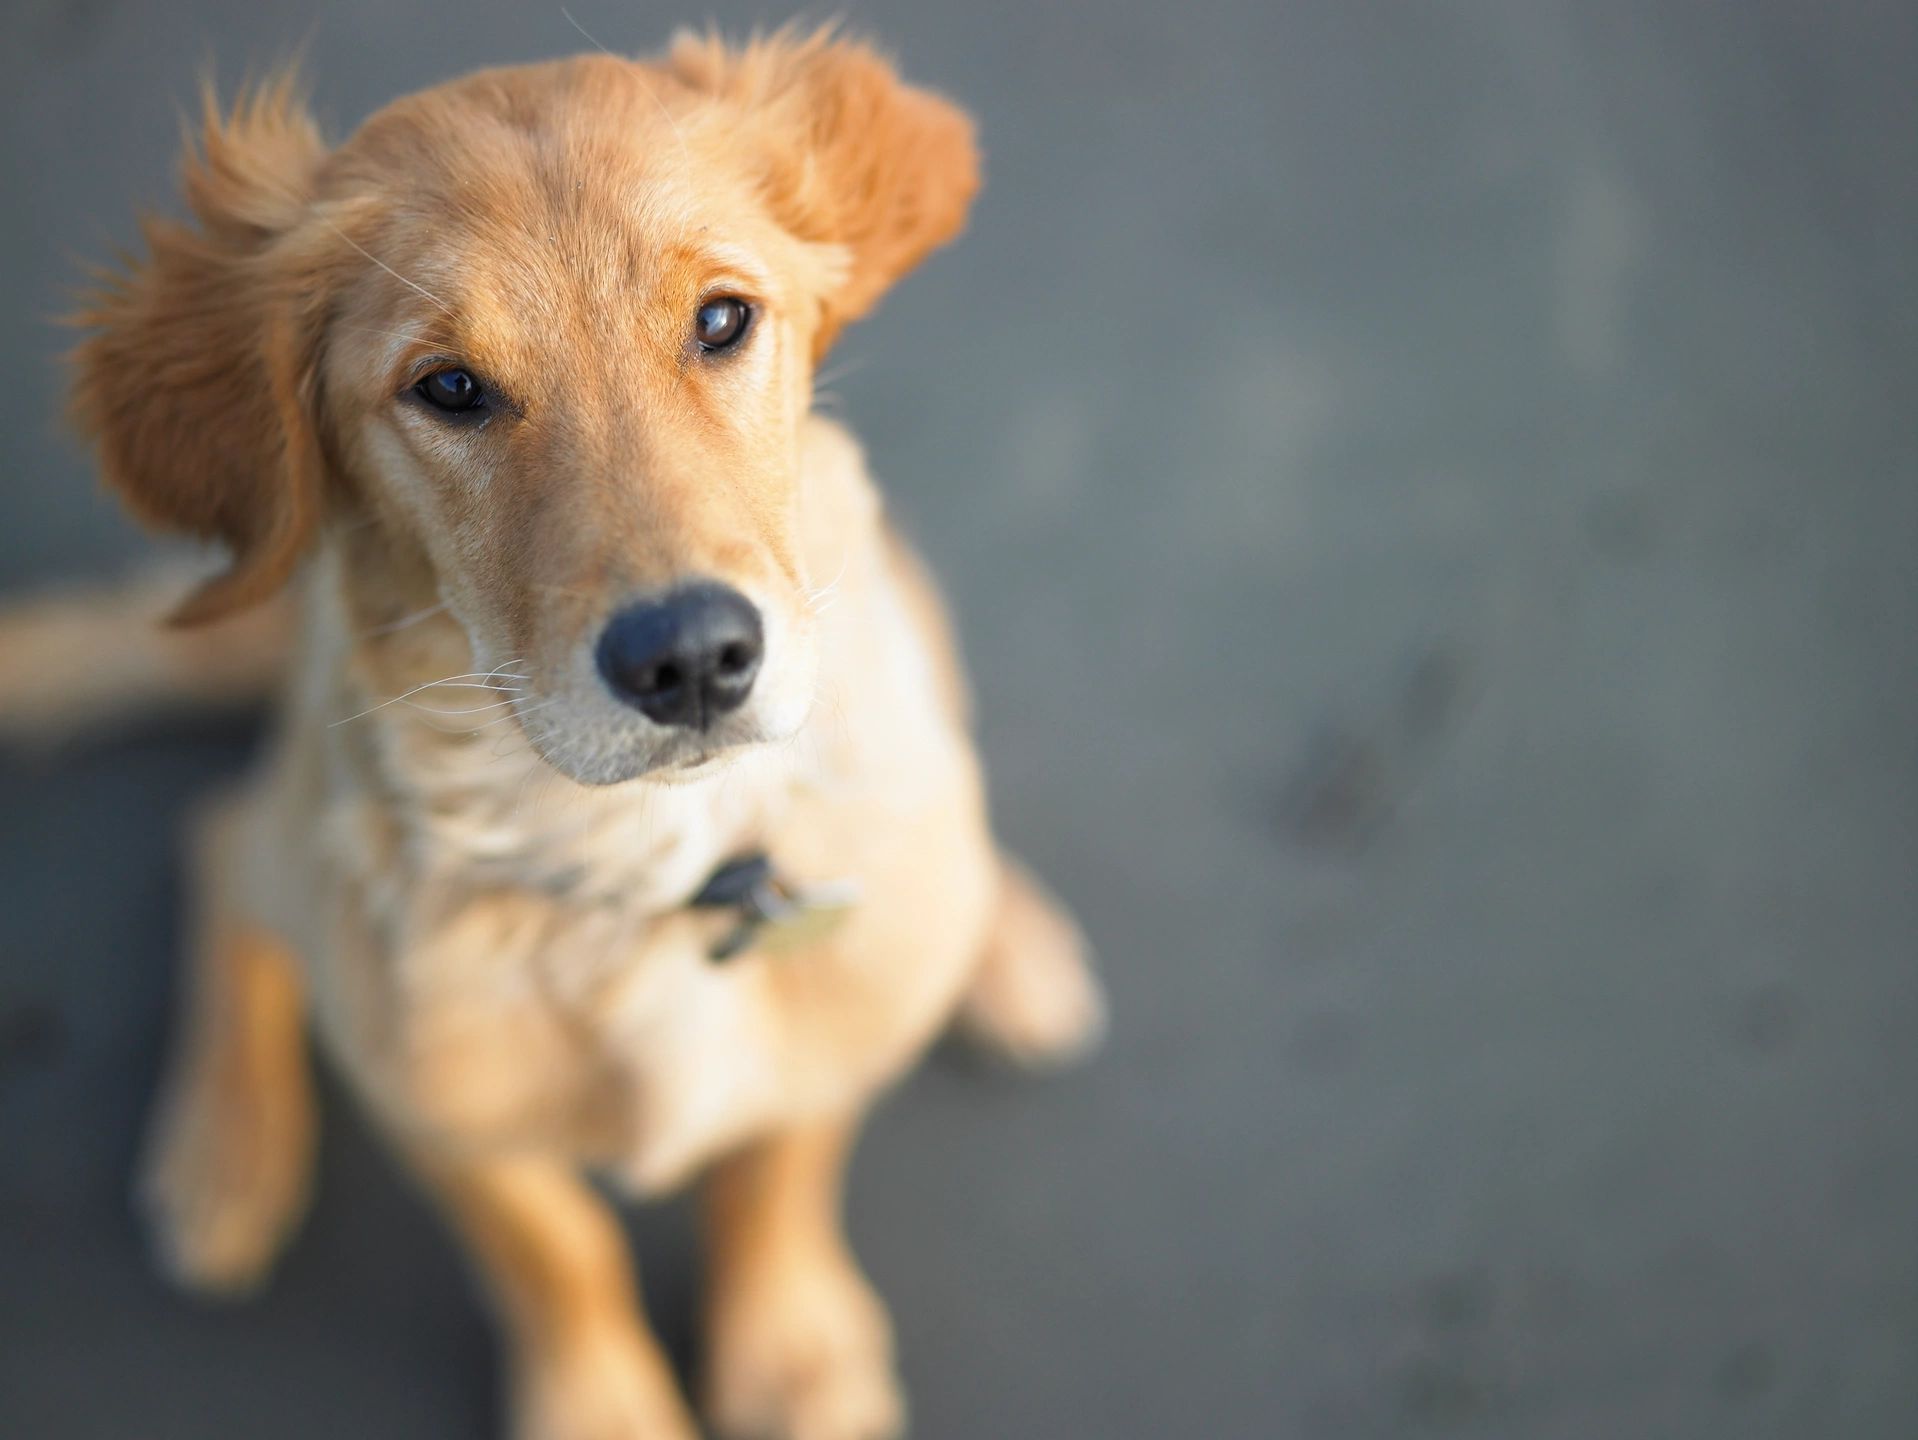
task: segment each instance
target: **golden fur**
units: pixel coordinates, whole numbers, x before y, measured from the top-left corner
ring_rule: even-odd
[[[1020,1060],[1064,1059],[1096,1037],[1102,1006],[1071,920],[991,839],[957,666],[935,591],[885,519],[854,441],[811,409],[812,367],[836,334],[961,224],[978,177],[970,122],[855,42],[785,32],[741,47],[686,37],[655,63],[598,56],[481,73],[396,102],[328,150],[283,81],[208,119],[183,181],[192,219],[146,225],[147,257],[89,300],[73,395],[109,482],[144,521],[228,545],[233,567],[186,600],[159,668],[181,695],[220,698],[264,667],[265,637],[293,632],[277,741],[260,772],[197,829],[198,903],[186,1015],[156,1120],[144,1191],[161,1257],[189,1285],[231,1291],[258,1281],[298,1216],[312,1156],[307,1021],[463,1238],[502,1320],[516,1436],[529,1440],[689,1437],[695,1429],[640,1314],[617,1226],[578,1172],[590,1168],[652,1195],[706,1170],[711,1269],[703,1391],[709,1420],[726,1435],[869,1440],[901,1429],[887,1322],[839,1232],[839,1180],[860,1111],[954,1019]],[[735,585],[763,613],[768,650],[750,702],[706,732],[668,731],[614,701],[591,669],[591,639],[623,600],[695,576]],[[842,930],[809,951],[707,961],[723,921],[684,904],[719,862],[758,846],[796,881],[852,881],[863,898]],[[108,703],[76,679],[89,654],[127,660],[134,645],[70,607],[0,620],[0,677],[42,667],[36,725]],[[507,401],[483,426],[450,427],[405,397],[423,367],[454,361],[484,375]],[[757,308],[752,344],[714,364],[687,343],[692,312],[711,293],[747,295]],[[151,659],[129,667],[128,702],[160,691]],[[44,637],[69,624],[66,669]]]

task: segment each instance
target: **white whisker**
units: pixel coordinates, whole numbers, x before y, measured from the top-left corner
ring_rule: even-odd
[[[456,314],[452,307],[415,282],[407,278],[359,244],[340,227],[322,214],[319,220],[365,258],[387,273],[431,302],[443,312],[449,315]]]
[[[364,632],[361,638],[368,639],[387,635],[421,622],[443,612],[448,608],[444,601]]]
[[[381,701],[355,714],[330,723],[329,729],[346,724],[394,704],[400,703],[424,691],[440,687],[482,689],[498,692],[503,686],[492,683],[508,665],[517,665],[525,662],[516,659],[487,672],[466,672],[417,686],[401,694]],[[507,678],[524,679],[521,675]]]
[[[523,722],[527,716],[558,702],[557,697],[535,704],[517,708],[508,714],[502,715],[473,727],[471,733],[476,733],[500,724],[505,721],[517,719]]]
[[[408,709],[423,713],[444,716],[455,716],[482,713],[517,704],[517,698],[506,698],[498,701],[471,707],[457,708],[446,708],[421,705],[411,701],[401,701]]]
[[[562,15],[577,32],[591,44],[603,53],[614,58],[621,58],[588,31],[565,5],[558,7]]]
[[[843,555],[841,564],[833,579],[824,585],[804,592],[805,604],[816,614],[821,613],[830,607],[830,601],[844,577],[849,565],[851,552],[849,548]]]
[[[814,378],[813,385],[816,397],[821,387],[828,386],[857,373],[870,363],[870,355],[850,357],[838,364],[818,373]]]
[[[683,159],[687,154],[686,140],[677,120],[656,91],[647,83],[642,75],[640,81],[675,133]],[[591,44],[603,53],[616,59],[628,58],[618,55],[592,35],[563,4],[559,11],[573,28]]]
[[[341,324],[335,327],[340,330],[378,335],[411,343],[433,341],[434,337],[371,326],[348,324]]]

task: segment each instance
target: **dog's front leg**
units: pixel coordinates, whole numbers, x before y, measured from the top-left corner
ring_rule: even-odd
[[[194,839],[196,930],[183,974],[181,1014],[143,1157],[138,1194],[161,1264],[180,1283],[210,1294],[238,1294],[258,1285],[305,1207],[314,1152],[315,1120],[301,981],[295,956],[279,938],[250,919],[243,895],[243,811],[239,801],[213,806]]]
[[[842,1178],[856,1128],[848,1121],[792,1129],[750,1144],[715,1165],[703,1196],[709,1256],[705,1406],[719,1433],[742,1440],[887,1440],[904,1430],[904,1409],[893,1367],[891,1331],[887,1314],[850,1253],[839,1218]]]
[[[409,1158],[441,1203],[464,1240],[498,1313],[508,1354],[513,1440],[693,1440],[697,1433],[663,1354],[641,1317],[628,1249],[614,1214],[583,1180],[561,1161],[526,1155],[480,1158],[414,1150]]]

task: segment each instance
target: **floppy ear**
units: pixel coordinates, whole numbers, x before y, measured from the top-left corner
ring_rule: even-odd
[[[74,320],[93,332],[72,354],[72,415],[97,444],[104,477],[139,519],[161,529],[224,542],[233,552],[232,568],[190,596],[171,618],[182,626],[211,620],[267,597],[291,575],[310,537],[319,507],[322,467],[311,414],[320,317],[310,276],[300,276],[282,244],[305,214],[325,148],[286,76],[251,91],[222,116],[210,92],[203,96],[203,133],[198,146],[188,145],[181,176],[191,222],[147,218],[141,227],[148,256],[128,261],[124,274],[104,273]]]
[[[903,84],[890,64],[867,45],[835,36],[829,26],[806,36],[789,29],[730,48],[715,35],[681,34],[673,44],[668,65],[684,84],[737,105],[758,132],[768,202],[784,227],[805,241],[844,248],[846,263],[841,279],[824,301],[814,352],[822,353],[840,329],[868,312],[887,288],[937,246],[958,234],[978,185],[980,165],[973,124],[965,112],[939,95]]]

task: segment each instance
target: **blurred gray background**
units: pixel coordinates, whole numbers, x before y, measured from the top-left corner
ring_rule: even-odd
[[[982,119],[990,179],[972,229],[841,344],[833,390],[956,599],[975,668],[1001,826],[1078,903],[1103,953],[1118,1029],[1095,1067],[1040,1085],[939,1057],[879,1114],[854,1177],[853,1235],[896,1313],[920,1437],[1910,1437],[1918,1426],[1918,198],[1918,9],[1884,4],[1027,3],[847,9]],[[192,796],[242,763],[253,729],[153,733],[53,758],[0,757],[0,1436],[485,1437],[497,1421],[491,1342],[450,1244],[332,1089],[317,1207],[269,1294],[237,1311],[188,1304],[150,1275],[123,1195],[142,1105],[156,1067],[179,915],[176,827]],[[0,590],[116,568],[141,549],[58,424],[61,287],[129,236],[136,204],[168,204],[177,109],[210,57],[228,82],[306,38],[318,109],[336,135],[391,96],[473,67],[586,48],[557,3],[13,2],[1,51]],[[683,1361],[695,1284],[683,1206],[638,1216],[650,1304]],[[577,21],[613,49],[644,51],[705,10],[570,0]],[[721,6],[729,25],[784,14]]]

